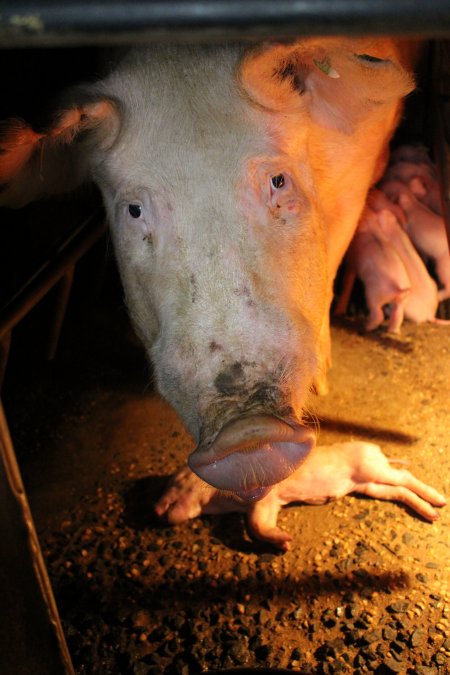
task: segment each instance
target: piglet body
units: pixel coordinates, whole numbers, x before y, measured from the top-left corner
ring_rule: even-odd
[[[427,147],[419,142],[415,144],[403,144],[391,152],[390,159],[392,164],[402,162],[406,162],[420,164],[426,163],[432,166],[432,164]]]
[[[428,161],[415,162],[411,161],[399,161],[390,165],[385,175],[384,182],[394,181],[393,188],[391,191],[391,199],[397,200],[399,190],[399,186],[395,187],[395,181],[398,181],[408,188],[416,197],[435,213],[442,214],[442,207],[439,187],[435,167]]]
[[[224,493],[203,483],[188,467],[184,468],[173,477],[167,490],[157,503],[155,509],[159,516],[165,515],[171,524],[179,523],[202,514],[218,514],[232,512],[242,512],[246,514],[249,529],[256,538],[268,542],[282,550],[288,550],[292,536],[277,525],[277,518],[281,508],[291,503],[323,504],[351,493],[357,493],[383,500],[400,501],[424,518],[430,521],[436,520],[438,513],[435,508],[446,504],[445,498],[433,488],[420,481],[404,468],[395,468],[377,445],[364,442],[350,442],[316,447],[302,465],[288,478],[275,485],[260,501],[244,502],[231,494]]]
[[[434,168],[430,163],[426,162],[399,161],[390,165],[387,170],[385,176],[388,179],[400,180],[406,184],[414,177],[419,176],[428,181],[433,181],[436,177],[436,173]]]
[[[336,308],[336,314],[344,313],[346,309],[353,284],[355,276],[363,281],[365,288],[366,301],[369,311],[369,316],[366,323],[366,331],[375,330],[384,320],[383,306],[391,305],[391,309],[388,326],[389,332],[398,332],[402,323],[410,289],[410,281],[403,261],[397,250],[391,244],[380,224],[384,219],[389,218],[396,222],[395,216],[389,211],[381,211],[377,214],[367,206],[361,218],[356,232],[349,249],[347,259],[347,268],[344,280],[343,291]]]
[[[408,186],[412,194],[423,204],[436,214],[442,215],[442,205],[439,187],[437,180],[435,181],[427,181],[419,176],[416,176],[409,181]]]
[[[430,210],[411,195],[405,194],[399,194],[399,203],[406,216],[406,230],[418,250],[425,256],[435,261],[436,273],[443,287],[438,293],[438,299],[443,300],[450,297],[450,253],[443,218]]]
[[[429,322],[436,322],[436,314],[438,303],[438,293],[436,283],[430,276],[420,256],[414,247],[408,235],[402,228],[390,212],[385,212],[384,217],[379,220],[380,230],[385,238],[400,256],[408,277],[410,285],[410,292],[406,301],[404,309],[405,317],[416,323]]]
[[[406,224],[406,217],[401,207],[389,198],[387,194],[380,189],[373,188],[369,191],[366,202],[369,208],[378,213],[382,211],[391,211],[398,221],[402,226]]]

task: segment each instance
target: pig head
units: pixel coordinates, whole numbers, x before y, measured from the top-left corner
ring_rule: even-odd
[[[334,276],[355,230],[369,187],[381,176],[388,154],[388,143],[400,116],[402,98],[413,88],[411,43],[384,39],[313,38],[286,43],[267,43],[256,46],[154,46],[130,51],[103,81],[72,90],[47,129],[38,131],[17,120],[3,123],[0,162],[0,180],[4,185],[1,203],[15,207],[51,193],[71,190],[85,179],[95,180],[103,194],[130,315],[152,361],[158,389],[178,412],[198,445],[188,463],[207,483],[249,499],[259,498],[298,467],[314,445],[313,433],[303,425],[305,402],[310,390],[324,391],[330,356],[328,317]]]

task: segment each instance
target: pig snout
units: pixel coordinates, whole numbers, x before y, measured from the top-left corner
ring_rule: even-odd
[[[211,445],[206,449],[197,448],[189,457],[189,466],[201,479],[220,490],[229,491],[246,501],[262,499],[273,485],[285,479],[300,466],[314,446],[314,434],[310,429],[292,421],[285,421],[270,415],[261,414],[237,418],[230,421],[222,428]]]

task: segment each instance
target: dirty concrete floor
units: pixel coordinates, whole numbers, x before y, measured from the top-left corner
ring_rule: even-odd
[[[194,674],[204,670],[237,667],[281,667],[304,673],[414,673],[418,675],[450,673],[450,507],[444,508],[437,523],[426,523],[399,505],[350,496],[325,506],[294,505],[283,510],[280,521],[294,536],[292,549],[283,555],[249,538],[241,515],[208,516],[170,528],[152,516],[152,504],[162,490],[167,476],[184,462],[193,445],[173,411],[152,391],[143,354],[127,324],[121,303],[68,318],[57,361],[48,365],[33,356],[30,349],[13,354],[5,389],[5,406],[76,672],[88,675]],[[408,459],[412,472],[450,496],[450,327],[405,325],[398,339],[379,331],[369,336],[361,333],[362,321],[354,318],[333,327],[333,362],[329,396],[315,400],[322,444],[358,437],[380,443],[388,456]]]

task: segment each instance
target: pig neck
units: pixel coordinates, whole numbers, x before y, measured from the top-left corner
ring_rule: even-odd
[[[331,283],[334,279],[338,268],[354,234],[366,200],[368,190],[377,181],[380,168],[380,158],[386,156],[386,147],[395,126],[398,114],[398,105],[391,108],[382,120],[378,119],[371,123],[366,120],[350,135],[318,128],[311,134],[311,146],[310,154],[316,179],[318,201],[321,205],[326,226],[326,241],[328,252],[329,276]]]

